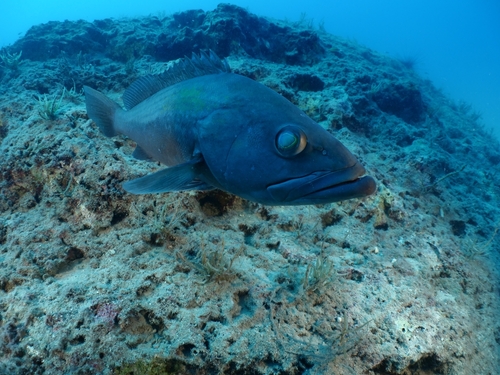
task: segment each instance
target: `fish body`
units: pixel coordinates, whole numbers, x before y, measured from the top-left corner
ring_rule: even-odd
[[[88,87],[84,87],[88,114],[107,136],[125,134],[138,144],[133,156],[141,159],[158,161],[170,167],[158,172],[127,182],[123,186],[126,191],[137,194],[156,193],[182,190],[218,188],[256,202],[269,205],[290,205],[326,203],[373,194],[377,187],[372,177],[364,176],[365,170],[357,160],[338,140],[282,96],[263,85],[246,77],[230,72],[229,66],[211,51],[189,59],[183,59],[161,75],[142,77],[124,93],[125,110],[101,93]]]

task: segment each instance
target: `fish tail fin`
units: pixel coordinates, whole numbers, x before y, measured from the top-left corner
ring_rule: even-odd
[[[86,106],[88,115],[98,126],[104,135],[111,137],[116,135],[119,133],[115,128],[115,112],[123,110],[120,106],[100,92],[87,86],[84,86]]]

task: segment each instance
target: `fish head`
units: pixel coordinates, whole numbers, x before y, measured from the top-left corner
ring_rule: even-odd
[[[214,176],[219,182],[222,189],[250,200],[269,205],[298,205],[327,203],[366,196],[375,193],[376,185],[373,178],[365,175],[365,169],[348,149],[330,133],[300,111],[291,121],[281,121],[281,116],[245,126],[239,126],[240,131],[233,136],[225,135],[228,139],[219,143],[219,150],[224,150],[223,142],[231,144],[216,160],[208,158],[207,163]]]
[[[316,123],[309,126],[290,124],[284,124],[278,129],[274,138],[274,154],[280,161],[276,163],[282,167],[267,176],[271,179],[271,176],[275,176],[267,185],[266,190],[270,197],[278,204],[313,204],[326,203],[362,197],[375,193],[376,185],[373,178],[365,175],[365,169],[356,158],[342,143]]]

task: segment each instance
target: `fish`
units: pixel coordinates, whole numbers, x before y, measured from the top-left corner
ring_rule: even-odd
[[[132,155],[139,160],[160,162],[168,167],[151,174],[125,182],[122,186],[126,192],[134,194],[152,194],[178,191],[219,189],[251,201],[266,205],[306,205],[323,204],[355,198],[361,198],[376,193],[376,183],[352,153],[336,138],[284,97],[266,86],[247,77],[232,72],[226,59],[220,58],[210,50],[174,61],[163,73],[141,77],[126,89],[122,97],[125,109],[102,93],[88,86],[84,87],[87,114],[107,137],[122,134],[132,139],[137,145]]]

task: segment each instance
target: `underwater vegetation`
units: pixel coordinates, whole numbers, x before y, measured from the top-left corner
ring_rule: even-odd
[[[39,108],[39,112],[40,117],[46,120],[53,120],[57,118],[60,107],[64,98],[64,90],[58,100],[57,95],[55,95],[52,99],[48,98],[46,94],[42,97],[38,97]]]
[[[499,243],[500,149],[471,107],[451,100],[399,61],[314,28],[310,21],[290,22],[260,18],[241,8],[223,3],[211,12],[193,10],[169,15],[127,19],[49,23],[32,27],[24,37],[0,53],[21,59],[15,72],[1,63],[0,97],[0,373],[13,374],[415,374],[497,374],[500,363]],[[226,59],[235,73],[260,82],[293,103],[349,149],[377,182],[376,195],[325,204],[297,206],[263,205],[217,189],[142,195],[129,194],[122,188],[125,181],[159,171],[164,166],[132,157],[137,142],[122,135],[107,139],[88,115],[81,93],[84,86],[94,87],[118,104],[125,89],[140,77],[163,72],[173,60],[209,49]]]
[[[12,54],[8,52],[4,52],[0,53],[0,58],[2,65],[3,66],[11,70],[15,71],[18,69],[19,65],[21,62],[22,51],[20,51],[20,52],[16,54]]]

